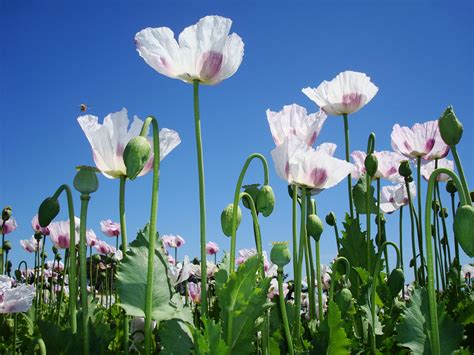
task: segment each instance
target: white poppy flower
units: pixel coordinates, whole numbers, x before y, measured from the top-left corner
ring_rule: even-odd
[[[381,195],[380,208],[382,212],[387,213],[391,213],[397,210],[401,207],[409,203],[407,191],[405,184],[398,184],[396,185],[384,186],[381,191]],[[416,196],[416,185],[412,182],[409,184],[410,188],[410,194],[412,202]]]
[[[423,177],[427,182],[434,171],[436,165],[434,160],[430,161],[423,160],[421,166],[421,173]],[[442,159],[440,159],[439,158],[437,167],[440,168],[445,168],[449,170],[454,171],[454,162],[446,158]],[[446,182],[450,179],[449,175],[445,174],[438,174],[436,178],[437,181],[441,181]]]
[[[394,124],[391,136],[391,143],[393,149],[406,157],[411,159],[419,157],[427,157],[434,147],[436,149],[437,153],[433,156],[443,155],[439,153],[441,149],[438,147],[442,144],[435,141],[442,140],[440,136],[437,121],[429,121],[422,124],[417,123],[410,128],[408,127],[402,127],[398,124]]]
[[[126,146],[130,139],[139,135],[144,122],[135,116],[133,122],[128,129],[129,123],[127,111],[124,107],[121,111],[115,113],[111,113],[105,117],[103,124],[98,124],[98,117],[90,115],[81,116],[77,119],[89,142],[92,148],[94,162],[103,175],[109,178],[118,178],[122,176],[126,176],[126,169],[123,158],[123,153]],[[160,161],[180,143],[180,138],[177,132],[164,128],[159,131],[160,147]],[[138,176],[142,176],[149,172],[153,166],[153,154],[150,154],[150,158]]]
[[[377,170],[374,177],[377,178],[383,178],[391,181],[402,182],[404,181],[402,177],[398,174],[398,169],[401,161],[407,159],[400,154],[395,152],[387,151],[381,151],[379,152],[373,152],[376,158],[378,163]],[[366,152],[360,151],[355,151],[351,153],[356,169],[356,170],[351,176],[356,179],[360,179],[362,175],[366,173],[365,162],[366,156],[367,156]]]
[[[316,103],[326,114],[336,116],[346,114],[350,114],[356,112],[372,100],[378,91],[378,87],[373,84],[365,73],[350,71],[346,71],[339,74],[330,81],[324,81],[316,88],[307,87],[301,90],[308,98]]]
[[[242,61],[244,49],[244,43],[236,33],[229,35],[232,23],[230,19],[218,16],[205,16],[196,24],[186,28],[180,34],[177,42],[174,37],[173,31],[167,27],[153,28],[147,28],[137,33],[135,39],[137,50],[146,63],[161,74],[190,83],[197,79],[201,84],[214,85],[231,76],[236,72]]]

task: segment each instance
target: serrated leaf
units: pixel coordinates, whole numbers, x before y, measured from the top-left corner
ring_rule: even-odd
[[[351,343],[347,336],[342,324],[341,313],[335,302],[330,302],[328,306],[328,310],[326,318],[321,323],[317,337],[317,342],[315,343],[316,353],[323,353],[333,355],[337,355],[350,354],[350,347]]]
[[[195,348],[196,354],[203,355],[219,355],[228,353],[228,348],[225,342],[222,338],[222,327],[221,323],[215,323],[214,321],[207,319],[204,315],[201,319],[204,327],[200,330],[194,327],[193,333],[195,342]]]
[[[367,185],[366,181],[366,177],[364,173],[352,189],[353,198],[355,207],[358,214],[366,214]],[[377,208],[375,200],[373,196],[375,189],[371,184],[369,192],[369,208],[370,214],[377,214]]]
[[[375,330],[375,334],[378,335],[383,335],[383,326],[380,321],[378,316],[376,312],[375,317],[375,327],[374,327],[372,319],[371,310],[368,304],[364,305],[360,307],[363,312],[363,316],[362,317],[365,324],[365,328],[369,329],[369,326]]]

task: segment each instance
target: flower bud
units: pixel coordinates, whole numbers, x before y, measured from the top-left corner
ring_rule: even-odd
[[[222,230],[225,235],[229,237],[232,235],[232,226],[233,208],[233,204],[230,204],[222,211],[221,216],[221,224]],[[236,228],[237,230],[239,226],[242,218],[242,214],[241,210],[239,206],[237,206]]]
[[[257,212],[261,212],[262,213],[264,217],[268,217],[272,212],[274,207],[275,201],[275,196],[271,186],[267,185],[264,185],[260,190],[257,195],[257,204],[256,209],[257,207]]]
[[[34,236],[35,240],[39,243],[42,240],[43,236],[41,232],[40,231],[36,231],[34,234]]]
[[[123,155],[124,163],[126,167],[127,176],[130,180],[134,180],[140,173],[143,169],[150,157],[151,153],[151,147],[149,142],[146,137],[141,136],[137,136],[130,140],[125,148]]]
[[[43,201],[39,207],[38,212],[38,220],[41,227],[47,227],[52,221],[59,213],[60,207],[59,203],[56,198],[48,197]]]
[[[94,254],[92,257],[93,262],[97,263],[101,261],[101,256],[98,254]]]
[[[410,166],[410,164],[408,160],[403,160],[405,161],[401,161],[400,164],[398,171],[401,176],[406,178],[411,176],[412,174],[412,170]]]
[[[374,153],[367,155],[367,157],[365,159],[364,163],[366,170],[367,174],[371,177],[374,177],[377,171],[378,167],[378,160]]]
[[[321,235],[323,231],[323,224],[320,218],[315,214],[310,214],[309,216],[308,214],[306,229],[307,227],[307,233],[317,241],[319,241]]]
[[[53,253],[56,254],[58,253],[58,248],[54,246],[52,248]]]
[[[8,252],[9,251],[12,249],[12,245],[10,241],[4,241],[3,245],[3,249]]]
[[[433,209],[434,213],[437,213],[440,209],[440,205],[438,201],[437,200],[433,200],[432,203],[432,211]]]
[[[457,192],[457,188],[453,180],[449,180],[446,185],[446,190],[448,193],[453,194]]]
[[[41,253],[41,257],[43,260],[48,258],[48,256],[47,252],[42,251],[44,252]]]
[[[20,269],[16,269],[14,272],[15,277],[18,282],[21,280],[22,280],[22,274]]]
[[[97,191],[99,184],[95,168],[86,166],[79,166],[73,182],[74,188],[82,194],[87,195],[96,191]]]
[[[393,269],[388,278],[388,284],[391,296],[393,298],[397,297],[399,293],[403,288],[405,280],[403,271],[402,270],[398,268],[399,269]]]
[[[458,144],[461,139],[463,132],[463,126],[461,122],[457,118],[453,110],[452,106],[449,106],[438,120],[439,131],[441,136],[443,140],[447,145],[452,146]]]
[[[326,223],[330,226],[335,226],[336,224],[336,218],[335,214],[331,211],[325,218]]]
[[[469,205],[465,205],[458,208],[455,215],[454,220],[454,226],[453,226],[455,237],[466,254],[470,257],[474,257],[474,239],[472,235],[474,228],[474,207]]]
[[[58,261],[62,260],[62,258],[61,254],[57,253],[56,255],[55,253],[55,260]]]
[[[2,211],[2,220],[5,222],[9,220],[12,214],[12,210],[11,206],[6,206]]]
[[[441,208],[443,209],[439,211],[439,217],[444,218],[442,217],[447,218],[448,216],[448,210],[445,206],[444,208]]]
[[[282,268],[288,264],[290,262],[291,258],[290,253],[287,242],[272,242],[273,245],[271,250],[270,257],[272,263],[277,265],[279,267],[277,268]]]
[[[342,288],[341,291],[336,294],[335,299],[336,303],[338,307],[342,313],[345,313],[350,306],[351,306],[352,300],[352,295],[351,291],[347,288]]]
[[[244,192],[249,194],[255,203],[256,203],[258,192],[259,194],[259,184],[248,184],[250,185],[245,185],[243,186],[244,190]],[[245,208],[250,209],[250,205],[247,199],[245,198],[241,200]]]

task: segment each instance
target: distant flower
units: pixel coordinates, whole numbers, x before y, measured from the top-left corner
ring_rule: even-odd
[[[396,185],[384,186],[381,191],[381,195],[380,208],[384,213],[391,213],[397,210],[401,207],[406,205],[409,203],[407,191],[405,184],[398,184]],[[416,196],[416,186],[412,181],[409,186],[410,186],[410,195],[413,200]]]
[[[120,224],[115,222],[112,222],[112,220],[108,219],[100,222],[102,232],[108,236],[112,237],[116,237],[121,234],[120,228]]]
[[[90,229],[86,231],[86,240],[87,246],[92,247],[94,247],[99,241],[95,233],[92,229]]]
[[[172,265],[168,267],[168,278],[169,278],[172,285],[176,285],[188,280],[191,274],[191,265],[189,259],[190,258],[186,255],[184,259],[183,263],[177,263],[176,265]]]
[[[201,300],[201,283],[188,282],[187,286],[189,295],[192,301],[197,304],[200,304]]]
[[[181,236],[177,235],[165,235],[161,237],[162,240],[164,245],[167,247],[174,248],[178,248],[184,245],[185,243],[185,241]]]
[[[422,161],[421,168],[421,173],[424,179],[428,181],[432,173],[434,172],[436,163],[433,159],[432,161]],[[442,159],[438,159],[438,168],[445,168],[449,170],[454,171],[454,162],[446,158]],[[443,173],[438,175],[437,174],[436,180],[446,182],[450,179],[449,175]]]
[[[35,295],[35,290],[34,286],[30,285],[21,284],[17,287],[12,288],[12,280],[8,276],[0,275],[0,314],[6,314],[24,312],[28,311],[31,308],[33,299]]]
[[[153,28],[147,28],[137,33],[135,39],[137,50],[146,63],[161,74],[190,83],[198,79],[202,84],[214,85],[231,76],[236,72],[242,61],[244,45],[240,37],[235,33],[228,35],[232,24],[230,19],[218,16],[205,16],[196,24],[186,28],[179,36],[179,43],[175,40],[173,31],[167,27]]]
[[[392,149],[408,158],[413,159],[418,157],[422,157],[424,158],[446,154],[441,154],[442,139],[439,133],[438,125],[438,121],[429,121],[422,124],[417,123],[410,128],[408,127],[402,127],[398,124],[394,125],[391,135]],[[436,149],[436,152],[431,153],[432,149]],[[438,139],[441,142],[437,142]]]
[[[206,265],[207,271],[207,277],[209,278],[213,277],[218,270],[218,267],[212,262],[211,261],[207,261]],[[192,275],[200,279],[201,277],[201,265],[199,264],[190,264],[190,268],[189,271],[190,275]]]
[[[101,254],[106,255],[111,253],[115,253],[116,249],[115,248],[104,241],[98,240],[94,247],[100,255]]]
[[[382,151],[378,152],[373,152],[377,159],[378,167],[374,178],[381,178],[393,181],[401,182],[403,179],[398,173],[398,169],[401,161],[406,159],[402,155],[396,152],[386,151]],[[367,156],[366,152],[360,151],[355,151],[351,153],[356,169],[352,176],[352,177],[356,179],[360,179],[362,175],[366,173],[365,162],[366,156]]]
[[[20,240],[20,244],[24,250],[30,253],[33,253],[41,249],[41,243],[38,243],[38,242],[34,236],[33,235],[30,239]]]
[[[0,232],[4,234],[8,234],[16,230],[17,226],[17,224],[16,220],[12,217],[11,217],[4,223],[3,219],[0,218]],[[3,225],[3,230],[2,228]]]
[[[466,264],[461,267],[461,278],[467,280],[465,281],[470,280],[474,278],[474,266],[470,264]]]
[[[169,265],[175,265],[176,263],[175,259],[170,255],[167,255],[167,260]]]
[[[306,96],[317,104],[326,114],[335,116],[354,113],[371,101],[378,91],[378,88],[370,81],[370,77],[363,73],[351,71],[346,71],[339,74],[330,81],[324,81],[316,88],[307,87],[301,90]]]
[[[49,225],[50,234],[50,238],[56,248],[61,249],[65,249],[69,248],[70,244],[70,228],[69,221],[59,221],[53,222]],[[79,218],[75,222],[76,226],[75,231],[76,229],[75,240],[76,244],[80,243],[79,242],[79,236],[78,232]]]
[[[267,296],[268,298],[273,299],[273,298],[275,295],[279,295],[278,282],[276,278],[272,278],[270,283],[270,287]],[[288,285],[285,281],[282,286],[283,286],[283,297],[286,297],[289,291]]]
[[[207,243],[206,248],[206,253],[209,255],[213,255],[218,253],[219,249],[219,248],[218,244],[215,243],[211,241]]]
[[[143,317],[133,316],[131,322],[131,332],[133,339],[134,342],[141,342],[144,340],[145,318]],[[154,320],[152,320],[151,328],[155,330],[157,322]]]
[[[238,251],[239,256],[236,260],[236,265],[239,266],[245,262],[251,257],[255,255],[257,255],[257,251],[254,247],[250,249],[242,249]],[[277,272],[277,266],[272,263],[269,261],[265,250],[262,253],[264,260],[264,267],[265,273],[267,277],[271,277],[276,276]]]
[[[283,107],[283,108],[280,112],[266,111],[267,119],[269,124],[273,139],[276,145],[282,144],[286,136],[295,135],[300,140],[305,142],[310,146],[315,142],[324,123],[327,117],[327,115],[322,111],[308,115],[305,108],[295,104],[291,104]]]
[[[126,176],[126,168],[123,159],[123,153],[126,146],[130,139],[139,135],[144,122],[135,116],[130,128],[128,129],[129,123],[127,111],[124,107],[121,111],[107,115],[104,120],[103,124],[98,124],[98,117],[90,115],[81,116],[77,119],[89,142],[92,148],[94,161],[98,169],[108,178],[118,178],[121,176]],[[160,149],[160,160],[164,159],[168,153],[172,150],[180,143],[178,132],[164,128],[159,131]],[[138,176],[142,176],[149,172],[153,166],[153,155],[151,154],[149,159]]]
[[[50,232],[49,231],[48,227],[42,227],[39,225],[38,214],[36,214],[33,218],[31,222],[32,227],[34,232],[40,232],[44,235],[49,235]]]
[[[284,143],[277,147],[271,152],[277,173],[281,178],[291,184],[308,187],[311,189],[315,189],[315,193],[334,186],[337,184],[354,170],[353,164],[340,160],[329,155],[325,149],[313,149],[295,137],[286,137]],[[328,144],[323,147],[329,147]]]
[[[112,253],[114,258],[119,261],[121,261],[123,258],[123,252],[119,249],[116,250]]]

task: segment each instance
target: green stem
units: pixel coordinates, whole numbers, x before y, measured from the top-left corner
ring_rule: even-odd
[[[61,282],[61,287],[59,296],[57,304],[57,323],[59,326],[60,322],[61,308],[63,299],[63,295],[65,282],[65,278],[67,274],[68,269],[69,269],[68,265],[69,261],[69,251],[70,250],[66,249],[65,254],[65,258],[63,274]]]
[[[38,261],[40,260],[39,256],[41,256],[41,272],[40,289],[39,294],[42,295],[44,291],[44,274],[45,254],[45,250],[46,236],[43,235],[42,245],[41,254],[40,253],[38,257]],[[41,302],[41,306],[42,308],[42,304]],[[39,242],[38,245],[39,247]],[[39,264],[38,267],[39,269]]]
[[[418,239],[420,258],[421,269],[421,273],[422,277],[421,284],[424,285],[426,279],[425,276],[425,261],[423,247],[423,235],[422,214],[421,199],[422,201],[421,190],[421,158],[419,155],[417,158],[417,191],[418,213],[418,219],[419,223],[418,228]],[[429,220],[429,226],[431,229],[431,223]],[[431,205],[430,208],[431,210]]]
[[[415,234],[415,225],[414,208],[411,193],[408,179],[405,178],[405,187],[407,191],[407,193],[409,204],[410,219],[411,225],[411,234],[412,250],[412,254],[414,266],[414,277],[415,283],[418,283],[417,264],[417,255],[416,251]]]
[[[339,256],[340,252],[341,246],[340,248],[339,234],[337,225],[337,221],[334,225],[334,229],[337,246],[338,254]]]
[[[88,204],[91,196],[85,194],[81,194],[81,204],[80,229],[79,252],[80,281],[81,300],[81,304],[83,336],[83,352],[85,355],[89,354],[89,329],[88,324],[89,320],[88,313],[88,303],[87,280],[86,244],[87,213]]]
[[[367,192],[371,191],[371,178],[368,173],[367,175],[366,173],[366,183],[367,187],[366,202],[366,218],[367,240],[367,269],[370,273],[371,269],[371,261],[370,257],[371,253],[370,254],[371,246],[371,223],[370,219],[371,215],[370,206],[370,195],[372,195]]]
[[[122,245],[121,245],[123,254],[125,257],[125,253],[127,248],[127,232],[126,228],[125,205],[125,188],[127,176],[122,176],[120,177],[119,200],[119,207],[120,221],[121,233]]]
[[[350,152],[349,133],[348,120],[348,116],[347,114],[343,114],[344,123],[345,141],[345,149],[346,161],[349,162],[350,160]],[[353,204],[352,189],[351,174],[349,174],[347,178],[348,185],[349,205],[350,214],[351,218],[354,218]]]
[[[3,233],[5,222],[4,220],[2,223],[2,229],[1,227],[2,233],[2,242],[0,250],[1,259],[0,264],[0,275],[3,275],[4,273],[4,244],[5,234]]]
[[[292,248],[293,252],[293,274],[294,282],[296,277],[297,269],[298,254],[297,249],[297,207],[298,197],[297,192],[298,188],[296,185],[292,185],[293,190],[292,207],[292,230],[293,244]]]
[[[435,181],[437,176],[443,173],[449,175],[453,180],[458,190],[462,189],[461,182],[455,173],[450,170],[443,168],[438,168],[431,175],[428,184],[427,196],[425,208],[425,229],[426,245],[427,259],[428,281],[427,285],[428,293],[430,318],[431,338],[431,345],[432,353],[436,355],[441,353],[439,333],[437,307],[436,296],[434,286],[433,261],[432,239],[430,222],[431,218],[431,208]],[[461,205],[467,205],[469,200],[467,200],[465,194],[460,194]]]
[[[442,265],[442,263],[440,263],[440,257],[438,251],[438,241],[435,235],[434,237],[434,242],[435,262],[435,268],[436,284],[437,290],[439,293],[440,287],[439,275],[440,273],[442,278],[443,277],[443,273],[442,271],[440,272],[440,269]],[[434,215],[433,222],[435,227],[435,231],[437,230],[436,225],[436,219]],[[444,277],[442,283],[444,289]]]
[[[435,212],[433,216],[434,236],[434,244],[436,248],[436,243],[438,244],[440,268],[440,271],[443,289],[446,289],[447,281],[446,283],[446,278],[448,270],[446,262],[446,251],[441,242],[440,233],[438,213]],[[436,185],[435,187],[434,195],[436,201]],[[436,249],[434,253],[436,254]]]
[[[318,301],[318,318],[321,325],[321,321],[324,319],[323,308],[323,301],[322,294],[323,296],[322,287],[321,267],[320,256],[320,240],[316,240],[316,277],[317,281]]]
[[[381,243],[384,243],[386,241],[384,228],[382,228],[382,216],[380,212],[381,190],[380,182],[380,178],[377,178],[377,211],[378,229],[378,233],[380,240]],[[389,267],[388,254],[387,250],[384,250],[384,254],[386,270],[387,276],[389,273]]]
[[[284,330],[287,342],[289,353],[291,355],[295,354],[294,353],[293,345],[289,327],[288,318],[286,310],[286,306],[283,288],[283,270],[282,268],[278,268],[277,279],[278,277],[279,300],[281,313],[283,322]]]
[[[12,346],[13,354],[16,354],[16,348],[17,338],[18,320],[17,315],[18,317],[18,313],[14,313],[14,317],[13,315],[14,321],[14,332],[12,342]]]
[[[401,206],[399,211],[399,245],[401,256],[401,268],[403,272],[404,270],[403,251],[403,206]]]
[[[34,351],[37,348],[35,347],[39,347],[39,349],[40,355],[47,355],[47,352],[45,344],[42,338],[35,338],[32,343]]]
[[[464,171],[455,145],[450,146],[450,147],[453,157],[455,161],[456,167],[458,171],[462,189],[458,189],[458,191],[463,193],[464,197],[467,201],[469,205],[472,205],[472,201],[470,195],[470,190],[468,186],[467,180],[464,174]]]
[[[454,239],[455,255],[456,261],[455,266],[457,270],[458,274],[458,281],[460,278],[460,269],[459,248],[459,244],[456,238],[452,238]],[[456,212],[455,203],[455,194],[453,193],[449,195],[451,195],[451,207],[452,211],[451,212],[454,219],[454,217]]]

